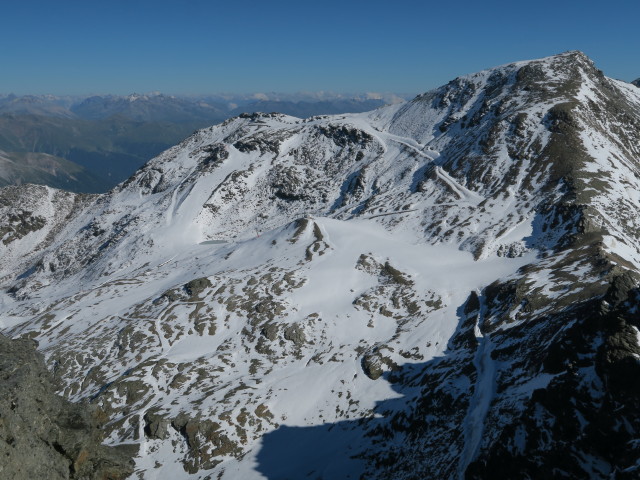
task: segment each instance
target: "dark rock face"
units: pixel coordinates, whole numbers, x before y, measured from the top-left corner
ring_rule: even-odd
[[[115,448],[101,445],[103,434],[100,425],[106,420],[103,411],[85,405],[73,404],[54,394],[54,385],[41,357],[36,351],[33,342],[26,339],[12,340],[0,335],[0,459],[0,477],[8,479],[51,479],[83,479],[117,480],[127,478],[133,471],[133,462],[130,457],[135,453],[135,448],[121,447]]]
[[[2,238],[2,242],[6,245],[16,239],[20,239],[30,232],[38,230],[42,228],[46,222],[44,218],[39,216],[32,216],[32,212],[25,211],[21,211],[9,216],[7,220],[8,220],[9,225],[3,225],[0,229],[0,238]]]
[[[496,479],[580,478],[599,479],[636,479],[640,473],[638,438],[640,424],[637,413],[640,406],[640,390],[635,379],[640,373],[637,333],[640,320],[636,307],[639,296],[636,280],[628,274],[614,275],[600,293],[586,300],[558,306],[545,315],[540,315],[517,326],[490,331],[484,320],[498,316],[497,305],[522,302],[522,289],[499,284],[486,289],[482,298],[472,293],[461,312],[460,325],[451,339],[445,356],[414,368],[407,366],[386,376],[398,391],[419,388],[420,394],[407,397],[408,410],[389,413],[380,408],[387,420],[370,431],[377,447],[366,477],[416,480],[425,478]],[[482,411],[476,407],[489,392],[481,434],[474,436],[474,426]],[[477,324],[485,337],[476,337],[472,331]],[[371,365],[363,361],[364,373],[371,374]],[[538,386],[526,387],[527,382],[536,377]]]
[[[530,351],[537,349],[540,354],[539,361],[532,355],[527,356],[527,366],[521,363],[518,367],[536,369],[552,378],[546,386],[535,389],[525,402],[526,408],[516,415],[504,415],[501,433],[485,446],[476,460],[469,465],[465,473],[466,479],[499,478],[605,478],[627,479],[638,478],[640,471],[637,462],[640,452],[636,441],[640,428],[637,412],[640,407],[640,391],[634,379],[640,372],[640,366],[637,360],[639,351],[636,333],[639,319],[634,306],[637,301],[637,289],[622,286],[624,279],[615,277],[605,297],[626,296],[613,302],[595,299],[573,305],[564,311],[538,320],[532,325],[511,330],[509,339],[504,333],[494,337],[504,348],[493,350],[492,357],[499,363],[513,356],[513,350]],[[508,392],[515,388],[507,373],[498,377],[497,392]],[[531,340],[532,329],[544,338],[553,333],[554,337],[543,350]]]
[[[637,79],[631,82],[634,85],[638,87],[640,87],[640,78]]]

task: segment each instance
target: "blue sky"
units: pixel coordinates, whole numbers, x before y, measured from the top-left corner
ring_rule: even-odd
[[[317,2],[281,0],[210,1],[198,0],[167,1],[127,0],[62,1],[23,0],[3,2],[0,35],[0,93],[69,94],[150,92],[180,93],[333,91],[338,92],[363,92],[374,91],[418,93],[447,82],[456,76],[513,61],[541,57],[573,49],[585,51],[608,76],[630,81],[640,76],[640,1],[611,1],[605,2],[564,0],[527,2],[505,1],[397,1],[325,0]]]

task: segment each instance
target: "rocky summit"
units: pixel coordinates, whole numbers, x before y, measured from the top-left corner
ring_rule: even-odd
[[[76,195],[45,187],[23,186],[0,190],[0,327],[6,336],[36,339],[59,392],[73,402],[88,402],[105,413],[105,444],[138,447],[132,478],[213,479],[518,479],[551,478],[631,479],[640,476],[640,311],[640,219],[640,89],[605,76],[583,53],[573,51],[542,59],[514,63],[462,77],[404,103],[364,113],[300,119],[278,114],[244,114],[199,132],[149,162],[106,195]]]

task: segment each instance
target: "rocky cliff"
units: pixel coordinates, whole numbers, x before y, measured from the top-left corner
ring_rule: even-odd
[[[0,477],[8,479],[52,479],[121,480],[133,473],[133,462],[131,458],[137,451],[136,446],[107,447],[102,445],[103,435],[102,427],[106,419],[104,412],[94,406],[71,403],[54,393],[56,389],[50,372],[46,369],[42,356],[35,351],[36,344],[29,339],[10,340],[0,334],[0,459]]]

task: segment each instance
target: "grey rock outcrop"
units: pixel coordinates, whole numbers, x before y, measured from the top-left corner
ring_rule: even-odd
[[[133,471],[133,463],[131,459],[134,449],[127,447],[109,447],[101,445],[103,434],[100,426],[106,419],[103,411],[88,405],[70,403],[55,393],[52,377],[45,367],[41,355],[35,350],[33,341],[26,339],[12,340],[0,335],[0,477],[13,480],[50,479],[117,480],[127,478]]]

